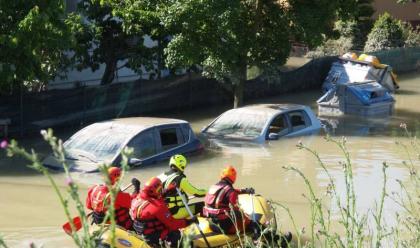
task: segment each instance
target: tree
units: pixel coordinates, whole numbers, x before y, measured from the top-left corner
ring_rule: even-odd
[[[12,93],[21,86],[23,86],[30,90],[41,90],[51,79],[60,74],[60,70],[66,65],[66,57],[64,53],[70,46],[71,40],[71,35],[64,21],[65,12],[63,1],[21,0],[14,1],[0,1],[0,92],[7,92]]]
[[[406,23],[403,23],[403,27],[404,45],[406,47],[420,47],[420,26],[418,26],[415,28],[413,28],[410,24]]]
[[[93,71],[97,70],[101,64],[105,64],[105,69],[101,81],[101,85],[109,84],[114,80],[117,67],[118,61],[126,61],[125,66],[131,68],[140,73],[142,72],[142,65],[148,65],[152,63],[150,56],[151,56],[148,48],[144,46],[144,34],[140,28],[137,28],[135,33],[130,29],[125,28],[124,19],[117,15],[122,13],[114,10],[118,4],[124,5],[126,1],[96,0],[81,0],[78,5],[78,12],[71,14],[68,20],[76,37],[77,45],[73,48],[74,52],[73,59],[78,70],[89,68]]]
[[[347,52],[352,51],[362,51],[373,23],[371,18],[374,12],[372,4],[373,0],[358,0],[356,4],[351,12],[348,12],[349,16],[345,16],[345,18],[340,17],[335,23],[334,31],[336,32],[338,37],[333,37],[327,40],[315,50],[310,52],[305,56],[312,58],[327,56],[333,56],[342,55]]]
[[[366,53],[367,52],[371,52],[381,50],[385,50],[398,47],[403,47],[405,42],[404,34],[402,25],[400,21],[395,19],[388,13],[384,13],[383,15],[379,16],[372,29],[368,36],[368,38],[364,49]]]
[[[338,56],[342,55],[347,52],[354,50],[359,47],[360,41],[361,40],[357,38],[360,33],[358,22],[353,20],[349,21],[339,21],[335,22],[335,29],[339,34],[338,40],[333,38],[326,40],[323,44],[319,46],[313,51],[308,52],[305,56],[309,58],[318,58],[326,56]]]
[[[156,45],[152,47],[148,47],[147,52],[147,56],[132,56],[129,63],[133,70],[146,66],[147,71],[156,71],[157,77],[161,78],[161,71],[164,67],[163,50],[167,45],[170,37],[169,32],[162,24],[159,17],[159,9],[167,3],[167,0],[127,0],[123,1],[117,0],[106,0],[112,6],[114,15],[123,21],[122,25],[125,32],[130,35],[137,36],[142,35],[151,39]],[[148,62],[144,60],[148,58]]]
[[[363,50],[363,48],[367,39],[367,37],[371,29],[373,24],[372,17],[375,11],[372,4],[374,0],[359,0],[357,3],[354,20],[356,22],[357,26],[357,30],[358,32],[353,33],[354,40],[352,49],[355,50]]]
[[[333,34],[333,23],[338,14],[345,16],[347,12],[342,10],[354,7],[354,1],[309,1],[293,0],[287,1],[265,0],[236,0],[224,1],[202,0],[179,0],[170,2],[163,14],[162,21],[166,27],[177,31],[165,51],[168,66],[190,66],[195,64],[202,65],[204,75],[215,78],[222,82],[228,82],[233,86],[234,98],[234,107],[241,106],[243,99],[243,92],[247,69],[253,66],[263,67],[284,64],[288,56],[291,45],[291,40],[302,41],[312,47],[320,44],[327,37]]]

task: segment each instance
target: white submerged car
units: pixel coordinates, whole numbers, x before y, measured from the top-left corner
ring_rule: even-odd
[[[321,129],[321,124],[309,106],[293,104],[257,104],[229,110],[218,117],[202,130],[202,134],[207,138],[244,140],[262,143],[268,140],[276,140],[282,137],[288,137],[306,135],[316,133]]]

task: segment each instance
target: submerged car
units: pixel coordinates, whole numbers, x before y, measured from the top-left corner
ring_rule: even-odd
[[[131,117],[111,120],[92,124],[82,129],[69,138],[63,145],[64,146],[66,162],[73,171],[93,172],[98,170],[98,165],[104,164],[111,164],[119,167],[121,160],[121,152],[124,147],[129,147],[133,148],[133,153],[129,161],[129,166],[136,166],[154,163],[164,160],[175,154],[189,154],[203,149],[202,145],[193,132],[188,122],[183,120],[163,118],[141,117]],[[62,165],[50,154],[43,162],[44,166],[54,169],[62,169]]]
[[[310,134],[319,132],[321,126],[320,122],[316,117],[312,110],[308,106],[293,104],[257,104],[229,110],[225,112],[217,118],[202,130],[202,135],[208,138],[219,138],[233,140],[246,140],[261,143],[267,140],[276,140],[282,137],[287,137]]]

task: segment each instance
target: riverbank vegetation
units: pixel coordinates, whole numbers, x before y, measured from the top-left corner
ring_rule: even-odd
[[[402,21],[394,18],[389,13],[385,13],[380,15],[373,25],[370,23],[365,21],[366,18],[347,20],[339,20],[335,22],[334,30],[338,35],[334,38],[327,39],[323,44],[307,54],[306,57],[311,58],[316,58],[326,56],[340,56],[349,51],[364,52],[368,53],[405,47],[420,47],[420,29]]]
[[[407,178],[397,180],[399,187],[391,190],[387,187],[389,183],[387,174],[389,166],[385,160],[382,165],[382,176],[380,198],[365,212],[359,212],[358,207],[359,203],[357,194],[354,187],[354,174],[351,155],[347,149],[346,138],[338,139],[326,137],[324,141],[333,143],[343,154],[342,160],[339,164],[343,170],[342,176],[345,186],[344,190],[338,190],[337,181],[331,174],[329,170],[329,165],[324,162],[321,155],[315,150],[301,143],[297,145],[297,149],[302,149],[313,155],[319,167],[327,177],[328,185],[325,192],[317,193],[312,183],[306,175],[295,166],[284,166],[285,170],[299,175],[308,190],[303,196],[308,202],[311,212],[307,227],[300,227],[296,224],[292,209],[284,203],[276,202],[271,203],[276,209],[276,214],[289,217],[293,227],[292,232],[295,239],[287,246],[292,247],[381,247],[385,246],[400,247],[420,247],[420,176],[419,172],[420,156],[420,142],[410,134],[405,124],[400,124],[409,138],[407,143],[399,142],[395,143],[405,155],[405,159],[402,163],[406,169]],[[78,185],[74,182],[68,167],[65,163],[62,142],[53,136],[52,131],[42,131],[42,136],[51,146],[55,157],[62,162],[66,177],[66,192],[60,191],[58,186],[61,182],[55,182],[45,167],[43,167],[35,150],[27,151],[19,146],[15,140],[6,145],[2,143],[2,148],[6,148],[8,156],[22,156],[30,161],[28,166],[42,173],[47,177],[55,191],[61,203],[72,230],[78,229],[72,221],[74,217],[69,213],[76,212],[82,219],[81,231],[70,233],[75,245],[79,247],[96,247],[96,242],[103,232],[103,226],[93,234],[89,232],[89,226],[83,202],[78,193]],[[266,233],[272,232],[268,227],[262,234],[257,242],[253,242],[246,236],[240,243],[240,247],[259,247],[268,242],[271,246],[280,245],[281,239],[267,239]],[[109,181],[105,181],[111,191],[111,200],[106,217],[110,221],[111,233],[115,235],[115,225],[113,213],[113,204],[120,182],[116,187],[112,187]],[[398,205],[400,210],[395,213],[395,221],[387,222],[384,213],[387,199]],[[123,177],[127,172],[127,157],[131,154],[129,149],[123,152]],[[0,238],[0,247],[7,247],[6,243]],[[102,166],[101,170],[106,176],[106,167]],[[286,231],[283,225],[282,231]]]
[[[22,147],[13,139],[9,145],[4,141],[1,147],[7,149],[7,157],[20,156],[29,161],[28,167],[41,173],[47,178],[55,192],[63,208],[64,213],[68,221],[67,228],[62,227],[70,236],[77,247],[89,248],[97,247],[97,240],[103,233],[105,229],[104,225],[99,226],[98,230],[90,233],[90,226],[84,203],[85,199],[81,199],[78,186],[74,181],[69,167],[66,162],[62,140],[56,138],[50,128],[48,131],[42,129],[41,134],[44,140],[51,146],[53,155],[62,166],[66,176],[65,185],[66,192],[59,189],[63,182],[56,182],[47,168],[43,166],[38,154],[32,149],[28,151]],[[111,242],[115,245],[115,230],[116,226],[115,219],[114,203],[118,192],[120,188],[122,179],[125,175],[128,167],[128,157],[132,153],[132,149],[127,148],[122,151],[122,159],[121,166],[122,170],[121,179],[113,187],[107,173],[109,165],[103,165],[99,167],[100,172],[104,175],[104,181],[108,188],[110,195],[110,200],[105,207],[107,211],[104,219],[104,223],[109,223],[107,229],[111,230]],[[0,247],[8,247],[0,237]],[[75,217],[70,214],[74,212],[79,214]]]

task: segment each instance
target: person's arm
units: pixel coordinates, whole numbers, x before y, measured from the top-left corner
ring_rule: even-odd
[[[157,209],[155,216],[158,220],[162,222],[166,227],[172,231],[174,231],[187,226],[187,222],[183,219],[174,219],[166,205],[166,203],[162,202],[163,203],[158,203]]]
[[[205,196],[207,192],[207,190],[205,189],[198,189],[191,184],[187,179],[185,176],[181,181],[180,184],[180,188],[185,192],[190,195],[201,196]]]
[[[238,202],[238,194],[239,194],[237,190],[236,189],[229,192],[231,193],[228,193],[229,203],[233,205],[233,206],[237,206]]]

